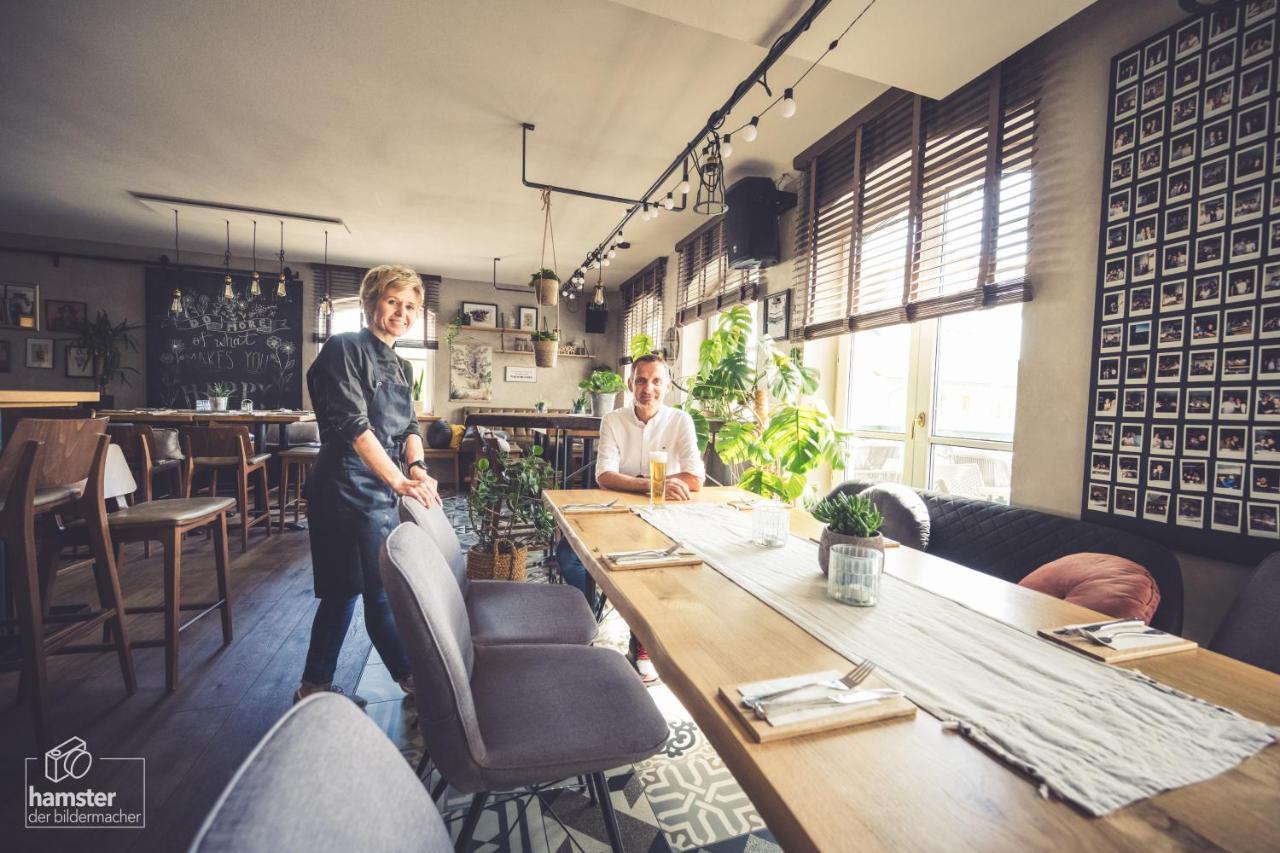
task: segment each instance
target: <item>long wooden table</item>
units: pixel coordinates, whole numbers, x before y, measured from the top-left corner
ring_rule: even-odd
[[[600,551],[666,545],[668,539],[632,513],[563,514],[559,505],[616,499],[625,504],[646,504],[646,497],[594,489],[544,492],[558,523],[595,580],[646,647],[661,676],[707,736],[786,850],[961,849],[1000,850],[1088,849],[1092,850],[1207,849],[1280,850],[1280,746],[1271,746],[1234,770],[1209,781],[1167,792],[1102,818],[1091,818],[1060,801],[1041,799],[1035,782],[921,712],[915,718],[765,744],[754,743],[716,694],[720,686],[827,669],[847,671],[853,664],[708,566],[609,572],[600,562]],[[886,552],[886,570],[1034,635],[1038,628],[1093,620],[1098,614],[921,552],[893,547]],[[1272,725],[1280,725],[1280,677],[1202,649],[1132,663],[1153,678]],[[822,526],[806,513],[793,510],[792,533],[816,537]],[[708,488],[694,495],[699,502],[721,502],[744,495],[736,489]]]

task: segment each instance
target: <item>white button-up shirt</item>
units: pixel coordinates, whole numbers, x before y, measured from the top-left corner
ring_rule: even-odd
[[[647,423],[641,422],[630,405],[609,413],[602,417],[596,463],[597,482],[605,472],[617,472],[627,476],[648,476],[648,454],[652,451],[666,451],[668,455],[667,474],[692,473],[701,480],[705,478],[705,469],[698,448],[693,419],[685,412],[663,405]]]

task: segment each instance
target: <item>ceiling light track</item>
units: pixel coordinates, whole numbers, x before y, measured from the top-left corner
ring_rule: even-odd
[[[528,133],[535,130],[535,125],[524,121],[521,125],[522,131],[521,166],[521,179],[524,186],[535,189],[543,190],[632,206],[644,204],[642,200],[611,195],[529,180],[527,176],[527,139]],[[680,207],[665,208],[677,212],[684,209],[684,203],[682,199]],[[688,180],[688,167],[685,163],[684,179]]]
[[[341,218],[291,211],[253,207],[237,204],[139,192],[129,191],[131,196],[149,206],[179,207],[185,209],[194,209],[214,214],[218,214],[217,218],[225,218],[226,213],[268,219],[290,220],[333,228],[340,227],[350,235],[350,229]]]

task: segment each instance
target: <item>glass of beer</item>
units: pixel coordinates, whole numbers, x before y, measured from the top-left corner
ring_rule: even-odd
[[[657,504],[665,503],[665,484],[668,456],[666,451],[651,451],[649,455],[649,501],[651,507]]]

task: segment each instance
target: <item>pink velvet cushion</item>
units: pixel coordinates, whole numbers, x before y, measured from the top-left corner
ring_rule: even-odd
[[[1065,556],[1039,567],[1020,581],[1020,585],[1099,612],[1114,618],[1136,618],[1148,623],[1160,602],[1160,592],[1153,578],[1143,566],[1122,557],[1098,553],[1078,553]]]

